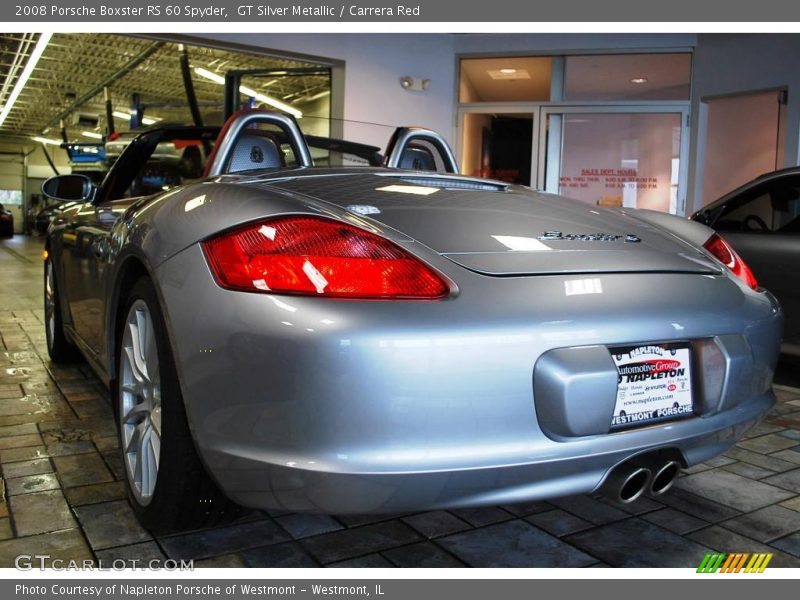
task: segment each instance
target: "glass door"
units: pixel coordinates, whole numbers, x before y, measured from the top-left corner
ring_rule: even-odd
[[[685,198],[688,146],[688,109],[685,103],[672,106],[551,106],[542,108],[540,121],[538,187],[546,191],[578,199],[593,206],[642,208],[684,215],[685,211]]]

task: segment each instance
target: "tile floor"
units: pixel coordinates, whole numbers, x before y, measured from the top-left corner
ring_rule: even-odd
[[[708,550],[775,553],[771,566],[800,566],[800,388],[776,387],[779,403],[769,417],[727,454],[688,470],[671,492],[657,501],[646,499],[624,508],[587,495],[515,505],[401,515],[350,517],[252,512],[241,521],[225,527],[155,538],[138,524],[126,500],[112,414],[105,390],[85,364],[57,368],[46,357],[41,305],[41,238],[18,237],[0,241],[0,463],[3,495],[0,512],[0,567],[12,566],[16,555],[39,553],[72,560],[159,559],[193,559],[196,566],[308,567],[313,566],[380,567],[491,567],[696,566]]]

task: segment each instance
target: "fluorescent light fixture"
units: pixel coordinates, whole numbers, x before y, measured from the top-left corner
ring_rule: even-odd
[[[112,115],[117,118],[129,121],[132,119],[132,115],[121,111],[113,111]],[[156,123],[160,119],[156,119],[147,117],[142,117],[142,124],[147,125],[151,125]]]
[[[501,68],[500,71],[503,74],[509,75],[514,74],[518,71],[514,68]]]
[[[331,91],[330,90],[326,90],[318,93],[305,99],[305,101],[310,102],[327,96],[330,95]]]
[[[630,82],[636,84],[642,84],[647,82],[649,80],[645,77],[635,77],[630,80]]]
[[[83,131],[82,130],[81,135],[89,138],[101,140],[103,139],[103,135],[95,132],[87,131]]]
[[[31,137],[32,140],[42,144],[55,145],[60,146],[63,142],[60,140],[53,139],[37,136],[33,136],[35,137]]]
[[[301,118],[304,113],[278,100],[265,95],[245,86],[240,86],[239,91],[244,94],[272,107],[290,114],[296,118]],[[201,67],[195,67],[194,72],[198,75],[220,85],[225,85],[225,78],[218,74]]]
[[[0,113],[0,125],[1,127],[10,112],[41,57],[53,34],[49,32],[40,34],[39,39],[30,56],[24,69],[18,78],[17,81]]]
[[[278,100],[257,92],[244,86],[240,86],[239,91],[244,94],[254,98],[258,101],[283,111],[297,118],[301,118],[303,115],[302,111],[296,109]]]
[[[225,82],[225,78],[213,72],[201,67],[194,68],[194,72],[198,75],[223,86]]]

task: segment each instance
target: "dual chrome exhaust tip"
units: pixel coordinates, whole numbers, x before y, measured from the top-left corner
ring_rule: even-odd
[[[624,505],[633,502],[646,493],[652,496],[660,496],[669,490],[674,483],[681,468],[680,463],[675,460],[669,460],[645,456],[624,462],[612,470],[599,490],[604,495]]]

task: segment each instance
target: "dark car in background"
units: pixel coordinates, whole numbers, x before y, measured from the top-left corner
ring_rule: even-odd
[[[5,209],[4,205],[0,204],[0,237],[12,237],[14,234],[14,225],[13,214],[9,210]]]
[[[779,300],[785,312],[785,325],[782,352],[800,356],[800,167],[794,167],[765,174],[734,190],[692,215],[692,219],[707,225],[721,233],[752,270],[760,285],[770,290]]]

